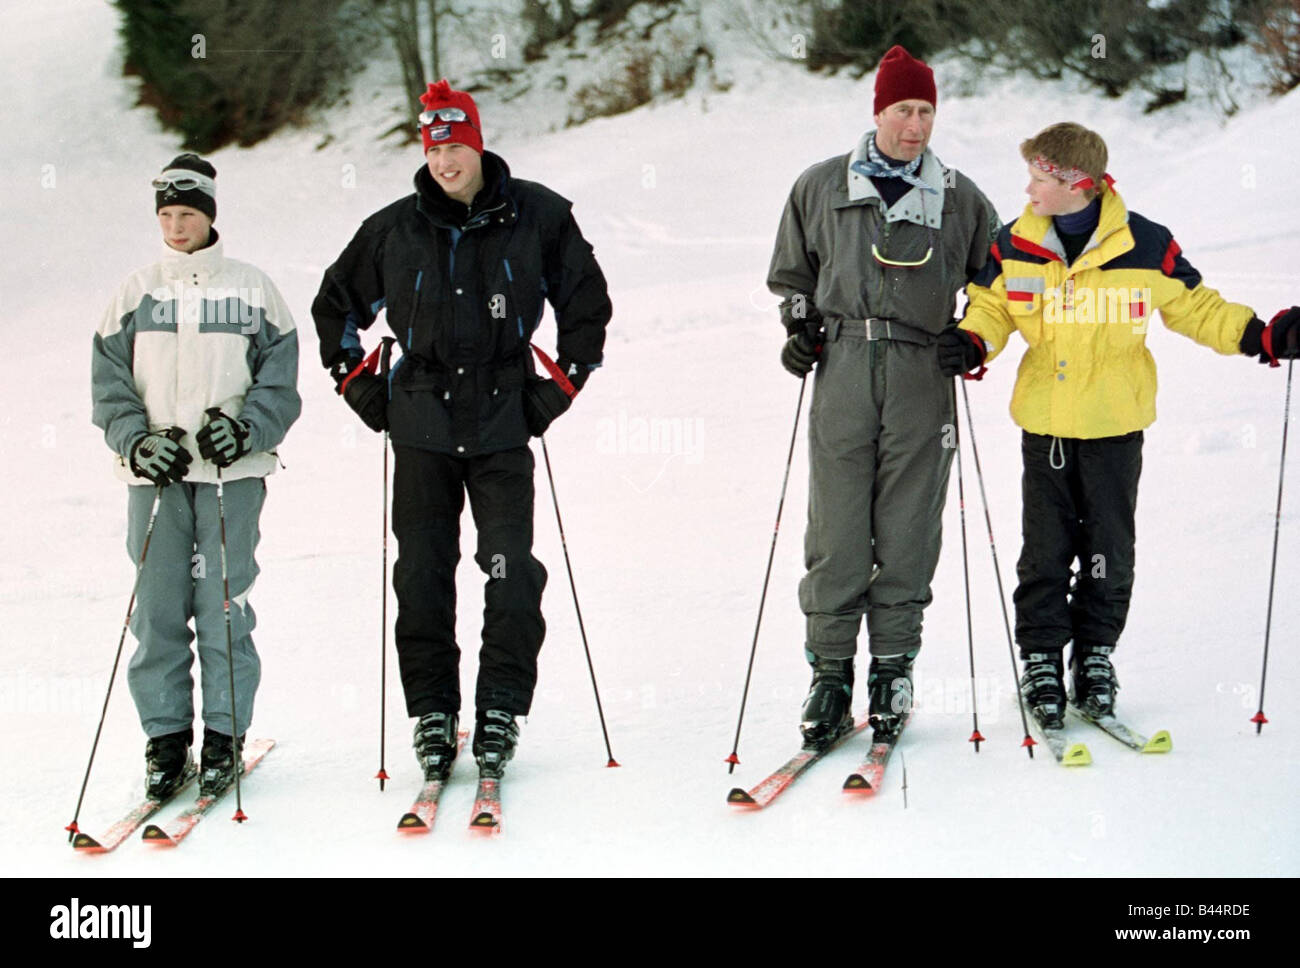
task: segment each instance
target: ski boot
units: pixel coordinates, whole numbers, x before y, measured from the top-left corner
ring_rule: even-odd
[[[869,715],[875,741],[890,739],[900,730],[912,707],[913,693],[911,674],[916,650],[895,656],[881,657],[872,656],[868,677],[869,703]]]
[[[804,748],[811,750],[825,750],[846,732],[852,729],[853,722],[851,709],[854,678],[854,661],[852,657],[839,659],[820,658],[806,651],[806,655],[813,669],[813,676],[809,692],[802,708],[801,730]]]
[[[458,713],[431,712],[420,717],[415,725],[413,740],[415,752],[426,782],[447,779],[457,754],[458,740]]]
[[[1021,693],[1033,716],[1044,729],[1060,729],[1064,728],[1065,692],[1063,677],[1062,658],[1060,652],[1034,652],[1023,655],[1023,672],[1020,683]]]
[[[236,767],[236,757],[232,755],[231,737],[217,732],[205,725],[200,764],[199,789],[200,795],[206,797],[219,795],[235,783],[236,769],[242,769],[242,760]],[[244,738],[241,734],[236,741],[237,750],[242,754]]]
[[[1072,656],[1071,669],[1072,686],[1070,701],[1079,709],[1092,718],[1113,715],[1119,683],[1109,657],[1116,647],[1112,645],[1096,645],[1082,646],[1076,643]]]
[[[519,736],[519,729],[513,714],[502,710],[491,709],[476,713],[476,727],[472,745],[472,749],[481,777],[499,778],[503,776],[505,765],[514,755]]]
[[[190,747],[193,741],[193,729],[148,739],[146,749],[146,796],[151,800],[164,801],[171,797],[195,775],[196,768]]]

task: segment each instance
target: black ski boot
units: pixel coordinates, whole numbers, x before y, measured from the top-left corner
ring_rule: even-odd
[[[503,776],[505,765],[514,755],[519,736],[519,729],[513,714],[501,710],[492,709],[476,713],[476,727],[472,745],[473,754],[478,765],[480,776],[495,778]]]
[[[1065,693],[1063,678],[1062,656],[1060,652],[1039,653],[1039,652],[1024,654],[1023,661],[1024,669],[1020,683],[1021,693],[1031,712],[1040,725],[1047,729],[1060,729],[1064,727]]]
[[[1115,647],[1111,645],[1097,645],[1081,646],[1076,642],[1071,663],[1072,689],[1070,699],[1073,704],[1088,715],[1094,717],[1113,715],[1119,684],[1110,659]]]
[[[420,717],[415,725],[413,739],[415,752],[426,782],[446,779],[450,772],[458,751],[458,713],[431,712]]]
[[[217,732],[205,725],[200,765],[199,790],[201,796],[217,796],[234,784],[236,773],[236,759],[232,754],[231,737]],[[236,742],[238,751],[242,754],[244,736],[239,736]],[[240,766],[242,769],[242,755]]]
[[[891,738],[898,732],[912,707],[913,693],[911,674],[916,651],[895,656],[883,657],[873,656],[870,663],[868,679],[870,723],[876,740]]]
[[[851,706],[854,680],[854,658],[835,659],[818,657],[810,652],[805,653],[814,671],[809,693],[802,708],[801,732],[805,749],[820,750],[827,748],[853,726]]]
[[[158,801],[163,801],[171,797],[195,775],[196,768],[190,747],[193,741],[193,729],[149,739],[146,748],[146,797]]]

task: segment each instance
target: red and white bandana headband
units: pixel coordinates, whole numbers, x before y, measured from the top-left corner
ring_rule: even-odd
[[[1030,163],[1034,167],[1048,174],[1063,180],[1071,187],[1078,187],[1084,189],[1089,189],[1097,187],[1089,174],[1077,168],[1067,168],[1056,165],[1041,155],[1033,159]],[[1107,173],[1102,176],[1107,185],[1113,186],[1113,178]]]

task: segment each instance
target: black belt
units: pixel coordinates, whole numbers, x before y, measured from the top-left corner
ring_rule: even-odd
[[[933,334],[910,325],[894,320],[873,317],[864,319],[835,318],[828,321],[826,327],[828,341],[834,341],[840,338],[864,339],[869,341],[892,340],[928,346],[934,344],[937,337]]]

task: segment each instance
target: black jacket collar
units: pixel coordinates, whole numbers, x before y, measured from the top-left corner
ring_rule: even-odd
[[[512,222],[516,214],[514,205],[509,192],[510,172],[505,160],[491,152],[485,151],[482,156],[484,186],[477,194],[469,206],[450,198],[434,180],[427,166],[421,166],[414,179],[417,197],[417,208],[439,226],[464,230],[486,224],[492,212],[508,217]]]

